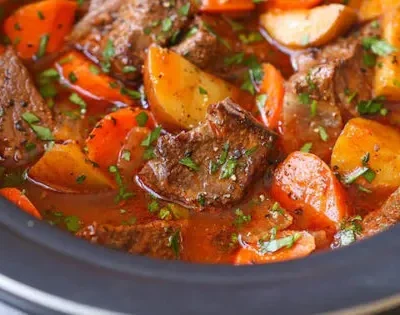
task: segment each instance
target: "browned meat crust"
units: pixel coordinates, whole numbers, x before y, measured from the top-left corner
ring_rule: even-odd
[[[182,241],[182,234],[187,225],[187,221],[163,221],[159,220],[147,224],[143,224],[128,226],[115,226],[104,224],[97,224],[96,222],[91,225],[86,227],[77,233],[78,236],[91,242],[105,246],[113,249],[122,250],[134,254],[139,254],[162,259],[175,259],[179,257]]]
[[[273,148],[275,135],[257,122],[252,116],[230,100],[228,99],[209,107],[206,121],[193,130],[174,135],[167,135],[160,138],[155,151],[156,158],[148,162],[139,174],[139,179],[145,188],[165,199],[180,203],[193,208],[203,206],[211,206],[216,207],[234,204],[242,199],[247,189],[256,178],[262,175],[268,166],[268,158]],[[195,164],[192,168],[182,164],[182,159],[190,159]]]
[[[93,59],[98,62],[115,77],[125,81],[131,81],[140,77],[145,53],[148,47],[154,42],[164,46],[182,29],[189,24],[196,6],[191,5],[188,14],[183,14],[181,9],[189,1],[179,0],[175,1],[159,0],[133,0],[123,1],[108,0],[101,6],[90,11],[75,28],[70,37],[71,41]],[[135,67],[138,71],[128,72],[123,69],[127,66]],[[107,54],[107,49],[114,53]]]
[[[11,167],[23,166],[36,159],[43,151],[44,142],[40,140],[23,117],[24,112],[34,114],[40,121],[35,124],[45,127],[52,127],[52,119],[50,110],[36,89],[32,80],[27,70],[19,59],[13,49],[9,47],[0,57],[0,109],[1,113],[0,118],[0,165]]]

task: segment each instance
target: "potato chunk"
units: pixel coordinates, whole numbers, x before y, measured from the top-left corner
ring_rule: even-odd
[[[336,38],[346,32],[353,24],[357,19],[356,11],[344,5],[338,4],[331,4],[329,5],[319,6],[312,9],[304,10],[279,11],[273,10],[260,16],[260,20],[261,24],[275,40],[284,45],[295,48],[303,48],[313,46],[320,46],[325,44]]]
[[[400,7],[396,8],[396,9],[385,14],[383,18],[383,39],[389,44],[398,49],[395,52],[379,58],[379,62],[383,65],[381,67],[377,67],[375,78],[375,94],[383,96],[390,100],[396,101],[400,100],[400,64],[395,60],[399,60],[400,56],[400,40],[399,36],[400,32]]]
[[[69,143],[67,144],[55,144],[53,148],[46,152],[43,156],[29,171],[29,177],[34,180],[52,189],[62,192],[76,193],[81,192],[105,190],[116,186],[101,170],[88,161],[84,154],[76,143]]]
[[[151,110],[155,116],[156,120],[164,127],[170,130],[181,128],[191,128],[195,126],[205,118],[208,105],[217,103],[228,97],[230,97],[240,104],[245,105],[240,99],[244,93],[232,85],[210,74],[204,72],[175,52],[155,46],[151,46],[146,59],[144,70],[144,81],[145,89],[150,105]]]
[[[348,122],[336,143],[332,154],[331,165],[333,169],[338,171],[343,180],[351,181],[352,176],[354,181],[361,184],[367,188],[374,191],[379,190],[393,190],[400,186],[400,133],[397,129],[369,120],[361,118],[354,118]],[[363,176],[356,176],[357,170],[361,170],[362,167],[368,167],[376,175],[375,178],[370,177],[370,182],[366,180]]]

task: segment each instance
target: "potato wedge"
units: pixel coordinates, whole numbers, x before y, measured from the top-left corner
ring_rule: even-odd
[[[67,144],[55,144],[53,148],[46,152],[43,156],[29,171],[29,178],[52,189],[62,192],[76,193],[96,191],[109,189],[115,187],[114,182],[110,179],[91,163],[88,160],[77,144],[72,142]]]
[[[240,99],[244,92],[230,84],[212,75],[202,71],[178,54],[172,51],[155,46],[150,46],[144,68],[144,84],[150,107],[157,121],[165,128],[169,130],[174,130],[180,128],[191,128],[196,125],[205,118],[206,112],[208,105],[221,101],[226,98],[230,97],[243,106],[243,103]]]
[[[380,2],[383,12],[387,12],[394,9],[400,5],[400,0],[382,0],[378,1],[376,0],[374,1]]]
[[[357,15],[356,11],[344,5],[338,4],[331,4],[329,5],[319,6],[312,9],[304,10],[299,10],[283,11],[273,10],[260,16],[260,23],[267,31],[273,39],[286,46],[294,48],[301,48],[324,45],[334,39],[346,32],[357,20]]]
[[[400,186],[400,133],[397,129],[381,124],[377,122],[361,118],[354,118],[348,122],[336,143],[332,153],[331,165],[334,170],[339,172],[343,180],[352,176],[362,167],[368,166],[376,175],[370,183],[362,176],[357,177],[354,181],[373,191],[380,190],[393,190]],[[368,153],[369,157],[365,158]]]
[[[383,12],[381,1],[382,0],[362,0],[362,1],[359,12],[360,20],[365,21],[371,20],[380,16]]]
[[[397,51],[392,54],[385,56],[379,58],[379,63],[383,65],[377,68],[375,76],[374,90],[376,95],[384,96],[389,100],[397,101],[400,100],[400,64],[395,60],[400,60],[400,40],[399,36],[400,32],[400,7],[386,13],[383,18],[383,39],[392,46],[397,48]]]

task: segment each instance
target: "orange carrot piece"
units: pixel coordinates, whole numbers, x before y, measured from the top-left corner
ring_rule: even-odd
[[[252,0],[203,0],[200,9],[201,12],[216,13],[230,11],[245,11],[252,10],[256,7]]]
[[[15,46],[18,53],[21,58],[28,59],[35,56],[40,57],[46,53],[51,53],[60,49],[64,41],[64,37],[71,31],[74,21],[77,5],[76,1],[62,0],[46,0],[22,6],[4,22],[4,32]]]
[[[260,87],[260,93],[266,96],[260,95],[258,99],[263,101],[265,100],[264,108],[259,108],[262,122],[269,128],[273,129],[277,128],[282,115],[283,104],[284,94],[284,79],[279,70],[276,69],[273,65],[269,64],[263,64],[263,68],[264,76],[262,83]]]
[[[299,9],[309,9],[314,7],[322,3],[322,0],[268,0],[267,4],[266,4],[268,9],[292,10]]]
[[[4,188],[0,189],[0,195],[7,199],[16,205],[27,213],[39,219],[42,219],[42,217],[38,210],[35,207],[30,201],[19,189],[15,188]]]
[[[269,253],[260,253],[256,246],[252,245],[247,245],[239,250],[235,257],[234,264],[238,265],[253,264],[261,264],[279,262],[289,260],[296,259],[304,257],[308,255],[315,250],[316,247],[314,237],[309,233],[304,231],[300,232],[292,231],[284,231],[277,233],[276,240],[281,238],[293,236],[297,233],[299,237],[293,244],[290,248],[284,247],[280,249],[275,252]]]
[[[108,103],[123,103],[127,105],[133,105],[133,100],[125,95],[121,94],[119,86],[114,87],[112,83],[116,84],[115,80],[101,72],[100,68],[95,65],[82,54],[75,51],[73,51],[61,57],[56,63],[56,68],[64,82],[73,90],[87,97],[97,101],[104,101]]]
[[[154,121],[150,113],[145,110],[134,110],[130,108],[123,108],[104,117],[94,128],[86,141],[87,153],[89,159],[98,164],[101,168],[106,170],[110,165],[116,165],[120,151],[124,143],[127,136],[131,129],[138,126],[143,127],[147,127],[151,129],[154,127]],[[139,117],[147,115],[148,119],[144,126],[138,124]]]
[[[334,232],[339,224],[343,219],[351,214],[348,206],[346,193],[338,180],[327,164],[314,154],[299,152],[294,152],[288,156],[284,162],[276,169],[271,189],[271,195],[287,210],[293,214],[294,218],[294,223],[301,228],[316,230],[325,230],[328,232]]]

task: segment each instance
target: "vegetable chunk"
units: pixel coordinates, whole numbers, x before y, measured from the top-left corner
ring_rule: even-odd
[[[232,85],[210,74],[204,72],[176,53],[153,45],[149,50],[146,60],[144,78],[145,90],[153,113],[158,122],[169,130],[175,130],[179,128],[192,128],[205,119],[208,105],[221,101],[228,97],[237,101],[242,92]]]
[[[202,2],[201,0],[200,10],[201,12],[214,13],[220,13],[232,11],[247,11],[252,10],[256,7],[255,6],[254,2],[251,0],[227,0],[229,1],[223,0],[203,0]]]
[[[361,184],[371,190],[394,190],[400,186],[400,133],[397,129],[369,120],[361,118],[356,118],[349,121],[337,141],[333,150],[332,156],[331,165],[341,176],[343,181],[349,183],[356,182]]]
[[[115,80],[101,72],[100,68],[95,65],[83,55],[77,52],[70,52],[59,59],[56,64],[57,69],[64,83],[65,83],[73,90],[94,100],[113,104],[118,103],[123,103],[127,105],[133,105],[133,99],[123,94],[123,90]]]
[[[400,30],[400,7],[394,10],[385,14],[383,20],[383,40],[385,40],[387,46],[390,51],[397,50],[379,58],[379,62],[382,66],[377,67],[375,77],[375,85],[374,87],[376,95],[384,96],[389,100],[397,101],[400,100],[400,65],[393,60],[399,60],[400,56],[399,47],[400,49],[400,40],[399,36]]]
[[[0,190],[0,195],[12,202],[17,206],[27,213],[30,214],[38,219],[42,218],[40,213],[39,212],[36,208],[30,201],[19,189],[15,188],[3,188],[1,189]]]
[[[89,161],[76,143],[70,143],[66,144],[55,144],[53,148],[45,153],[41,159],[29,170],[29,177],[35,181],[61,192],[77,193],[91,191],[99,191],[114,188],[115,184],[105,175]]]
[[[299,232],[293,231],[282,231],[277,234],[275,239],[269,241],[261,242],[258,247],[246,244],[245,247],[240,249],[236,255],[234,263],[237,265],[272,263],[305,257],[315,250],[316,247],[314,237],[306,231]]]
[[[46,0],[23,6],[7,19],[4,24],[4,29],[5,33],[10,39],[15,46],[19,56],[25,59],[29,59],[36,56],[38,59],[47,53],[51,53],[60,49],[64,41],[64,37],[71,31],[75,16],[75,12],[77,7],[77,3],[73,1],[63,0]]]
[[[317,230],[321,229],[329,232],[334,231],[341,221],[350,214],[350,209],[348,208],[346,195],[342,186],[328,166],[320,159],[316,156],[312,154],[300,152],[294,152],[276,169],[271,190],[272,197],[276,200],[293,215],[295,223],[302,228]]]
[[[87,153],[90,160],[98,164],[103,170],[107,170],[109,166],[114,165],[117,163],[119,153],[124,144],[126,138],[130,131],[135,127],[146,127],[151,128],[154,126],[154,122],[148,112],[144,110],[133,110],[129,108],[124,108],[106,116],[98,123],[90,134],[86,142]]]
[[[344,5],[336,4],[330,4],[307,10],[299,10],[283,11],[273,10],[261,16],[260,19],[261,24],[275,40],[284,45],[295,48],[302,48],[316,46],[321,46],[327,43],[345,33],[353,24],[357,19],[357,15],[354,10]]]

